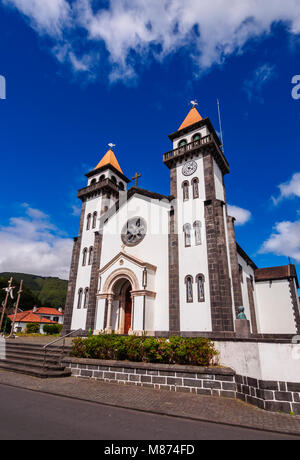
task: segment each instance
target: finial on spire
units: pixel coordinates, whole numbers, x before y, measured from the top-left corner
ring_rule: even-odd
[[[109,143],[108,145],[112,150],[115,146],[116,148],[116,145],[112,143]]]
[[[194,109],[197,105],[198,107],[198,103],[197,100],[194,100],[190,101],[190,102]]]

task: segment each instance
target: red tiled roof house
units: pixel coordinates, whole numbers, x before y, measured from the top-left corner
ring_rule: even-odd
[[[15,323],[14,332],[25,332],[26,327],[28,323],[34,323],[39,324],[40,328],[40,333],[43,334],[43,328],[45,324],[63,324],[64,315],[62,309],[50,308],[44,308],[46,307],[38,308],[35,307],[31,310],[20,313],[17,314]],[[9,315],[9,320],[13,321],[15,315]]]

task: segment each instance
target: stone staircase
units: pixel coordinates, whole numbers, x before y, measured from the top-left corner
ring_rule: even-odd
[[[6,340],[6,347],[5,359],[0,359],[0,369],[18,373],[26,374],[40,378],[55,378],[68,377],[71,375],[71,371],[60,364],[62,353],[62,348],[58,346],[53,346],[48,348],[44,367],[44,359],[45,353],[42,345],[30,343],[19,343],[15,340]],[[64,356],[69,356],[71,351],[71,347],[65,347]]]

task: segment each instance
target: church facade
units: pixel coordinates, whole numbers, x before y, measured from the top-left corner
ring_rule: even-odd
[[[176,334],[213,337],[220,336],[234,337],[236,332],[236,319],[241,306],[250,324],[250,332],[253,337],[273,335],[292,335],[300,333],[300,314],[297,273],[294,265],[259,269],[235,240],[234,217],[228,216],[224,178],[229,172],[229,166],[222,149],[221,143],[209,118],[203,118],[194,106],[178,130],[169,136],[173,149],[163,155],[163,162],[170,172],[170,195],[166,196],[134,186],[127,190],[129,181],[123,172],[112,149],[107,152],[95,169],[87,174],[87,186],[77,192],[82,205],[79,233],[74,242],[64,321],[64,333],[78,330],[124,334],[141,334],[164,336]]]

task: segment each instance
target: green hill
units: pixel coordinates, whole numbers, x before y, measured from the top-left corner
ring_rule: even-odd
[[[14,282],[14,286],[19,287],[19,284],[22,278],[24,282],[24,291],[21,297],[20,308],[24,310],[32,309],[34,305],[48,307],[60,307],[64,308],[65,304],[68,281],[52,277],[44,277],[33,275],[18,273],[0,273],[0,302],[3,301],[5,294],[2,288],[7,286],[7,281],[12,275]],[[16,294],[18,289],[15,289],[15,299],[17,296]],[[10,301],[11,304],[14,301]]]

